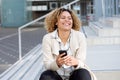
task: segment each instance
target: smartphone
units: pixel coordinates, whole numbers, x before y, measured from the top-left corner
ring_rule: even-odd
[[[66,56],[67,55],[67,51],[65,50],[59,50],[59,54],[61,54],[65,53],[62,57]]]

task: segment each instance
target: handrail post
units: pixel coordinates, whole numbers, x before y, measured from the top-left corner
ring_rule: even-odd
[[[105,18],[105,10],[104,1],[102,0],[102,17]]]
[[[71,9],[71,3],[69,6],[69,9]]]
[[[19,41],[19,60],[23,59],[22,58],[22,50],[21,46],[22,48],[21,43],[21,28],[18,28],[18,35],[19,39],[18,37]]]

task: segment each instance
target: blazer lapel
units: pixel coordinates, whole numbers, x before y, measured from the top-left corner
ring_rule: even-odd
[[[58,55],[59,55],[59,42],[58,44],[57,40],[53,39],[52,42],[52,50],[53,54]]]
[[[52,43],[51,47],[52,45],[52,54],[59,55],[59,44],[57,40],[56,39],[56,32],[58,30],[56,30],[54,32],[53,31],[51,35]]]

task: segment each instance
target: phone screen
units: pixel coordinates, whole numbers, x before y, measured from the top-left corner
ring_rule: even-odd
[[[59,54],[61,54],[65,53],[66,54],[61,57],[63,57],[67,55],[67,51],[65,50],[59,50]]]

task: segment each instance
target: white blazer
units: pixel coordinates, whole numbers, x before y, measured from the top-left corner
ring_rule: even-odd
[[[43,58],[44,64],[46,69],[50,69],[55,71],[59,69],[58,65],[56,63],[56,58],[58,54],[59,56],[59,44],[57,40],[56,39],[56,32],[55,32],[56,30],[52,32],[47,34],[43,37],[42,47],[43,53]],[[93,80],[97,80],[95,76],[91,70],[89,69],[85,63],[86,57],[86,39],[84,35],[84,34],[79,31],[74,31],[76,30],[71,29],[71,35],[70,42],[70,46],[72,54],[72,56],[73,56],[77,59],[79,60],[79,64],[76,68],[76,69],[80,68],[84,68],[88,70],[90,72],[92,79]]]

